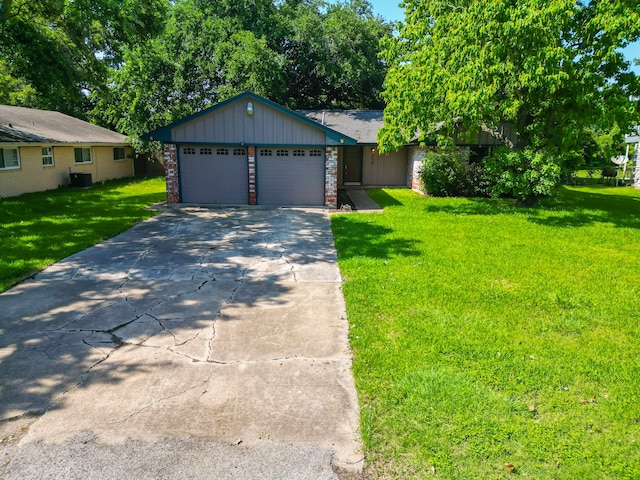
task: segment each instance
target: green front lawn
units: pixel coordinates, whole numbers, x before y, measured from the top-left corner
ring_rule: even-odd
[[[164,178],[142,180],[126,179],[97,184],[88,189],[75,189],[67,188],[0,199],[0,289],[0,293],[30,275],[57,261],[126,230],[136,223],[158,213],[144,207],[166,199]]]
[[[640,478],[640,192],[629,187],[580,186],[562,188],[558,198],[537,209],[513,208],[510,200],[427,198],[406,190],[373,190],[369,194],[385,208],[385,213],[336,215],[332,219],[350,326],[350,340],[354,353],[354,370],[361,408],[361,422],[370,478],[490,479],[495,478],[567,479]]]

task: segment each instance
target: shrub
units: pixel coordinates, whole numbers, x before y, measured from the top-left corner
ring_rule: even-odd
[[[431,195],[436,196],[459,196],[463,195],[463,186],[461,182],[462,173],[465,168],[455,153],[435,152],[428,152],[423,160],[423,164],[420,173],[420,178],[426,192]]]
[[[488,178],[482,165],[475,163],[468,164],[462,161],[461,155],[454,152],[428,152],[423,162],[420,177],[426,192],[434,196],[453,196],[484,197],[489,196],[490,186]]]
[[[562,172],[560,165],[562,165],[562,157],[543,151],[536,151],[530,148],[515,151],[505,147],[495,148],[492,154],[484,159],[485,170],[490,184],[490,193],[492,197],[505,196],[515,198],[519,204],[530,206],[537,204],[538,199],[545,196],[550,196],[556,186],[560,181]]]
[[[468,163],[464,168],[461,179],[463,195],[469,197],[486,197],[490,196],[491,184],[483,165],[479,163]]]

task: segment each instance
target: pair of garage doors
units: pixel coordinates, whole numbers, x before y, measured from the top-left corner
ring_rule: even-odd
[[[180,146],[180,160],[179,164],[182,202],[187,203],[214,204],[232,204],[241,205],[249,203],[248,159],[246,147],[206,147],[195,145]],[[320,206],[324,205],[325,168],[323,150],[310,148],[260,148],[256,149],[256,183],[257,203],[264,205],[299,205]]]

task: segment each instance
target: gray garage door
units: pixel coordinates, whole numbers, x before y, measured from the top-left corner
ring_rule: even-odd
[[[230,147],[206,147],[195,145],[180,146],[180,171],[182,202],[187,203],[218,204],[248,204],[248,166],[246,149]]]
[[[256,163],[257,167],[257,204],[270,205],[324,206],[324,190],[325,182],[324,151],[320,149],[278,148],[258,148]]]

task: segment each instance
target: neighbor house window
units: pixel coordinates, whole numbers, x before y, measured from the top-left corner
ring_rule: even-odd
[[[301,157],[305,156],[305,152],[304,150],[296,149],[297,150],[293,150],[293,156],[296,157]]]
[[[272,156],[272,150],[267,149],[264,149],[260,150],[260,156]]]
[[[201,148],[200,151],[200,155],[212,155],[212,149],[210,148]]]
[[[320,150],[312,150],[309,152],[309,156],[314,157],[321,157],[322,155],[322,151]]]
[[[43,147],[41,148],[42,160],[42,165],[45,166],[54,166],[53,149],[52,147]]]
[[[246,155],[246,150],[243,148],[237,148],[233,150],[233,155]]]
[[[216,151],[216,155],[228,155],[229,153],[229,149],[225,148],[218,148]]]
[[[18,148],[0,148],[0,169],[13,169],[20,168],[20,165],[18,153]]]
[[[196,152],[195,148],[190,147],[186,147],[183,149],[183,153],[186,155],[194,155]]]
[[[289,151],[287,150],[277,150],[276,152],[276,156],[287,156],[289,155]]]
[[[125,148],[123,147],[114,147],[113,150],[113,155],[114,161],[126,160],[125,159]]]
[[[76,163],[91,163],[91,149],[89,148],[74,148],[75,162]]]

